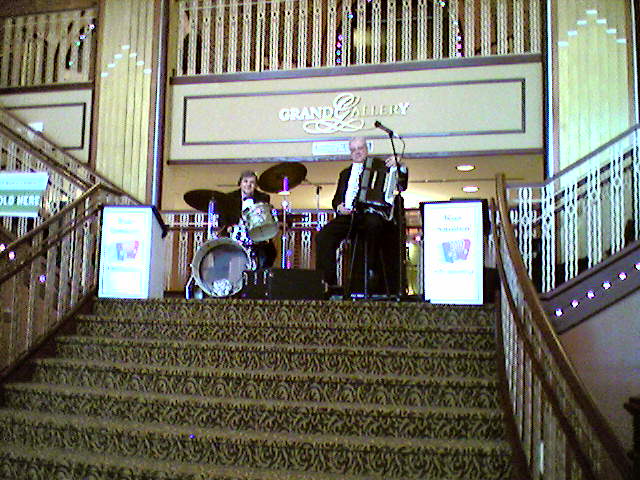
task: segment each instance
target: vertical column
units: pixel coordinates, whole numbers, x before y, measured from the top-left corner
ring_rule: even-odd
[[[133,196],[145,202],[147,179],[149,140],[152,136],[151,123],[151,76],[154,66],[153,42],[156,35],[154,31],[155,2],[140,0],[121,2],[117,0],[103,0],[101,7],[102,21],[99,27],[100,62],[97,66],[98,73],[97,92],[96,169]]]

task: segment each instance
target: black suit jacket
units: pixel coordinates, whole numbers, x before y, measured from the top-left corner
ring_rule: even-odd
[[[338,183],[332,202],[333,209],[337,211],[338,205],[344,202],[346,191],[347,191],[348,183],[351,173],[351,165],[340,172]],[[405,168],[404,172],[400,171],[398,178],[398,188],[402,191],[406,189],[408,180],[408,172]]]
[[[229,203],[226,209],[228,211],[224,213],[224,225],[227,226],[236,224],[239,222],[242,212],[242,197],[240,189],[239,189],[227,194]],[[253,195],[254,203],[270,203],[270,196],[262,191],[255,190]]]

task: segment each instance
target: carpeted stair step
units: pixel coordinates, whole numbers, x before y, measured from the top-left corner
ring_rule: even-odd
[[[0,414],[0,441],[18,443],[29,447],[70,448],[127,457],[141,457],[158,460],[246,467],[356,475],[376,475],[388,478],[459,478],[462,473],[467,478],[489,479],[502,478],[509,472],[510,450],[504,442],[485,440],[429,440],[386,437],[357,437],[351,436],[287,434],[236,431],[109,421],[78,416],[49,415],[33,412],[2,410]]]
[[[485,377],[492,376],[495,370],[494,352],[431,349],[344,347],[246,343],[111,339],[107,338],[70,336],[57,339],[57,353],[63,357],[77,359],[121,363],[125,362],[160,366],[194,366],[232,369],[318,372],[388,374],[412,376],[416,375]]]
[[[240,431],[270,431],[278,433],[288,433],[410,437],[410,438],[491,439],[496,440],[504,437],[501,411],[494,409],[460,408],[437,408],[303,402],[294,402],[152,394],[55,386],[46,384],[10,384],[5,387],[6,407],[14,409],[68,415],[74,414],[131,421],[154,423],[160,422],[172,425],[191,425],[202,428],[224,428]]]
[[[374,403],[388,405],[460,407],[473,408],[495,408],[497,404],[496,380],[481,378],[384,375],[350,374],[235,370],[208,368],[143,366],[128,364],[48,358],[35,361],[34,382],[131,391],[241,398],[263,398],[275,400],[362,403]]]
[[[321,324],[350,323],[355,321],[367,324],[393,326],[425,326],[429,325],[452,326],[494,326],[495,311],[493,306],[449,306],[425,304],[421,302],[412,303],[390,302],[358,302],[271,300],[213,299],[193,300],[167,298],[149,300],[144,302],[124,299],[103,299],[95,304],[94,314],[130,319],[141,318],[161,319],[166,318],[187,318],[224,319],[228,321],[243,321],[249,319],[256,321],[276,321],[280,323],[299,321]]]
[[[213,465],[154,460],[118,456],[46,447],[28,448],[18,444],[6,443],[0,445],[0,479],[5,480],[34,480],[38,479],[73,480],[229,480],[389,480],[388,478],[372,475],[362,476],[309,472],[305,473],[277,470],[245,468],[240,466],[226,467]]]
[[[136,318],[81,315],[77,327],[77,334],[84,336],[99,336],[113,338],[134,338],[212,341],[216,342],[269,343],[283,343],[313,345],[388,347],[397,347],[457,349],[468,349],[478,351],[494,350],[493,326],[456,325],[406,325],[382,326],[351,321],[342,323],[328,322],[289,321],[285,323],[275,320],[258,321],[249,319],[237,320],[222,318],[176,318],[169,316],[165,318]]]

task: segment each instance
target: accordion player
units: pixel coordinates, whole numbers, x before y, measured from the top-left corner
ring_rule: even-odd
[[[394,201],[397,190],[404,190],[406,187],[406,176],[400,175],[399,169],[396,165],[388,169],[384,160],[376,157],[367,157],[365,161],[356,198],[356,209],[363,211],[368,211],[380,214],[388,220],[393,218]]]

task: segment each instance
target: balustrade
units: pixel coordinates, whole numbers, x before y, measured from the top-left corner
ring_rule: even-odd
[[[95,9],[55,12],[5,18],[0,20],[0,39],[2,39],[0,50],[0,88],[26,87],[69,83],[88,82],[92,80],[92,70],[95,24],[97,14]]]
[[[461,57],[539,53],[541,49],[541,0],[356,0],[343,2],[338,0],[283,0],[265,1],[181,0],[179,4],[179,16],[176,51],[176,75],[212,74],[390,63]]]

